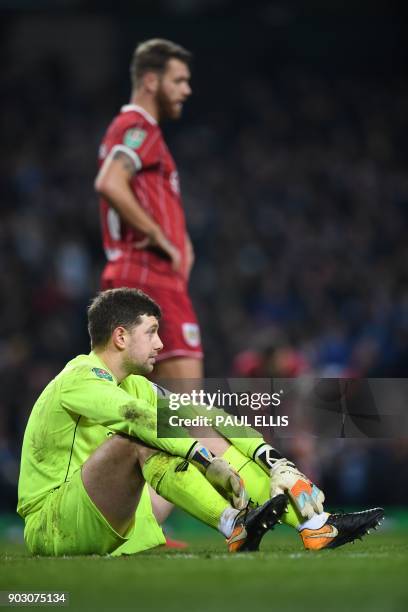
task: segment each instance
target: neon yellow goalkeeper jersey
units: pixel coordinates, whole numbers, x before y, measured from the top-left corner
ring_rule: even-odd
[[[153,385],[143,376],[128,376],[118,385],[117,380],[94,352],[87,355],[80,355],[69,362],[58,376],[48,384],[36,402],[29,418],[24,437],[18,491],[18,513],[23,517],[39,509],[48,493],[69,479],[74,472],[79,469],[91,454],[113,433],[119,432],[138,437],[147,444],[161,449],[171,454],[185,456],[191,446],[191,438],[169,439],[157,439],[156,429],[157,409],[157,397]]]

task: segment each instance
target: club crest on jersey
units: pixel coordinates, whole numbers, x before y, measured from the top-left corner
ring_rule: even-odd
[[[127,130],[124,136],[124,141],[123,139],[124,144],[130,148],[134,149],[138,149],[143,143],[146,137],[147,133],[143,129],[137,128],[132,128]]]
[[[198,325],[194,323],[182,323],[182,331],[184,339],[187,344],[192,347],[198,347],[200,343],[200,331]]]
[[[106,380],[113,381],[113,378],[109,372],[103,369],[99,368],[92,368],[92,372],[98,377]]]

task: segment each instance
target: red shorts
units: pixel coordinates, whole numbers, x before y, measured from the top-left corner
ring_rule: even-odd
[[[159,334],[164,346],[156,361],[160,361],[173,357],[189,357],[203,359],[203,351],[201,343],[200,330],[196,315],[190,299],[187,293],[156,287],[148,286],[141,284],[135,284],[134,288],[140,289],[160,305],[162,313]],[[102,279],[102,290],[130,286],[129,282],[124,285],[123,280],[110,279],[106,280]]]

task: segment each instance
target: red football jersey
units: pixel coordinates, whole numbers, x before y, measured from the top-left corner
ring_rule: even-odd
[[[175,163],[166,145],[160,128],[156,120],[142,108],[133,104],[122,106],[120,114],[112,121],[103,139],[99,153],[99,162],[101,166],[108,155],[112,155],[119,150],[126,152],[135,164],[136,172],[131,179],[131,188],[137,200],[145,210],[160,226],[165,235],[180,251],[182,255],[181,271],[185,270],[185,235],[186,231],[185,218],[180,194],[178,174]],[[136,249],[134,244],[144,239],[144,235],[126,224],[106,200],[101,199],[100,205],[104,248],[108,262],[104,275],[122,281],[124,286],[136,286],[140,284],[184,290],[186,284],[183,272],[175,273],[172,269],[170,260],[166,254],[154,248]]]

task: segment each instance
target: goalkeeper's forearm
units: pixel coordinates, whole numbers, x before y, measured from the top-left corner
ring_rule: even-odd
[[[262,464],[262,460],[264,457],[264,453],[259,453],[260,448],[266,445],[270,450],[271,446],[267,445],[262,435],[256,430],[249,426],[241,426],[225,425],[226,417],[232,416],[220,408],[216,408],[216,415],[223,417],[222,422],[217,425],[213,413],[204,406],[189,405],[184,407],[180,411],[180,416],[191,418],[195,416],[200,416],[210,418],[213,424],[206,433],[207,438],[211,438],[211,429],[215,430],[225,438],[243,454],[249,458],[256,461],[267,470],[271,467],[268,463]],[[281,458],[281,454],[275,450],[276,455],[275,458]]]
[[[212,428],[229,440],[231,444],[240,450],[244,455],[258,463],[270,477],[270,493],[271,497],[283,492],[287,493],[301,516],[310,519],[314,514],[323,512],[324,493],[303,474],[299,471],[293,463],[282,456],[277,450],[267,443],[257,431],[250,427],[239,428],[247,437],[234,437],[238,428],[223,425]],[[188,406],[194,411],[196,416],[208,413],[205,407]],[[217,414],[228,415],[223,411],[217,409]]]
[[[230,464],[223,459],[214,455],[204,446],[197,441],[192,447],[186,458],[202,472],[210,483],[225,497],[232,503],[233,507],[240,509],[246,505],[247,501],[247,496],[243,480]]]
[[[182,419],[193,419],[198,416],[202,417],[211,421],[211,426],[200,428],[200,438],[206,437],[211,438],[211,431],[214,430],[225,438],[243,454],[249,458],[258,462],[268,471],[270,467],[269,465],[262,465],[258,456],[260,447],[266,445],[265,440],[259,432],[250,426],[233,426],[225,424],[231,416],[222,409],[216,408],[210,410],[204,405],[189,404],[186,406],[178,406],[178,416]],[[170,392],[165,389],[160,388],[162,395],[158,400],[158,413],[161,413],[160,407],[165,408],[165,414],[168,415]],[[280,458],[282,456],[276,450],[276,456]],[[215,419],[214,416],[221,416],[223,419]]]

